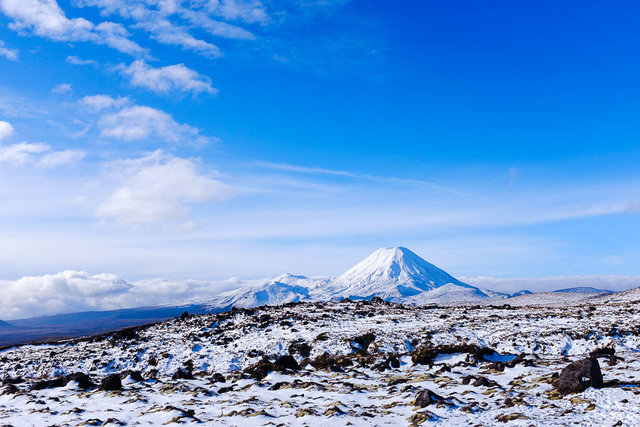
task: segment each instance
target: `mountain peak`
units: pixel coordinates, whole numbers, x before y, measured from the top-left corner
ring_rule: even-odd
[[[407,248],[400,246],[396,246],[394,247],[390,247],[380,248],[373,252],[370,256],[372,256],[376,254],[388,256],[392,256],[396,258],[402,258],[406,256],[413,256],[417,257],[417,255]]]
[[[387,299],[403,298],[431,290],[446,284],[451,283],[465,287],[471,287],[456,279],[434,265],[428,262],[410,250],[404,247],[386,247],[375,251],[352,268],[341,275],[331,285],[333,293],[343,297],[356,296],[366,298],[377,296]]]

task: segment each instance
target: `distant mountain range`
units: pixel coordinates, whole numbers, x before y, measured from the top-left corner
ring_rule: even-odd
[[[604,294],[615,293],[612,291],[608,290],[604,290],[591,287],[574,287],[570,288],[567,288],[553,291],[556,292],[574,293],[593,294]]]
[[[262,305],[277,305],[289,302],[310,301],[336,301],[346,298],[357,300],[379,297],[387,301],[410,304],[420,304],[474,302],[508,298],[508,294],[477,288],[462,282],[404,247],[380,248],[337,278],[325,277],[308,278],[304,276],[282,275],[258,287],[241,289],[225,293],[207,302],[207,307],[214,308],[242,307],[247,308]]]
[[[279,305],[292,302],[317,301],[338,301],[346,298],[356,300],[378,298],[392,302],[415,305],[440,304],[481,303],[508,299],[518,304],[539,301],[554,301],[553,295],[566,295],[559,300],[577,300],[607,294],[612,292],[588,287],[562,289],[551,293],[534,294],[526,289],[510,294],[475,287],[462,282],[404,247],[390,247],[377,250],[338,277],[312,277],[284,274],[255,287],[245,287],[225,293],[199,304],[165,307],[144,307],[119,310],[65,314],[4,322],[0,320],[0,346],[33,341],[95,334],[175,317],[186,311],[193,313],[214,312],[228,310],[233,307],[248,308],[264,305]]]

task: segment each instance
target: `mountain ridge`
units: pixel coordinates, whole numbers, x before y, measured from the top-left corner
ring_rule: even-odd
[[[208,301],[206,306],[218,308],[239,307],[248,308],[263,304],[276,305],[288,302],[313,301],[334,301],[347,298],[354,300],[369,300],[375,297],[379,297],[387,301],[417,305],[437,303],[475,302],[486,300],[508,298],[508,294],[478,288],[467,284],[455,278],[445,271],[430,263],[408,249],[401,247],[380,248],[337,277],[318,277],[314,278],[286,273],[256,287],[243,288],[225,293]]]

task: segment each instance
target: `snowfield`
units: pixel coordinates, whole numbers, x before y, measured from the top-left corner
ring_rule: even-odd
[[[547,306],[536,305],[515,307],[499,301],[492,305],[426,306],[399,305],[381,300],[299,303],[235,310],[224,313],[187,316],[106,335],[49,344],[14,347],[0,351],[0,425],[27,426],[66,425],[148,425],[203,423],[207,425],[467,425],[640,425],[640,302],[629,297],[620,302],[606,297]],[[565,395],[555,390],[552,382],[566,365],[597,351],[605,386]],[[89,374],[71,379],[64,377],[78,373]]]

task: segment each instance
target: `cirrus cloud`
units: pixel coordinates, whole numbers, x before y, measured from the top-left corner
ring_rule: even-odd
[[[136,60],[128,66],[121,65],[117,68],[121,73],[129,78],[132,85],[148,89],[157,93],[167,93],[172,90],[176,90],[182,92],[190,92],[194,95],[200,93],[208,93],[214,95],[219,91],[213,87],[210,79],[187,67],[183,64],[179,64],[156,68],[151,67],[144,60]]]
[[[24,34],[30,30],[36,35],[56,41],[88,41],[108,46],[122,52],[134,55],[144,55],[147,51],[129,39],[129,33],[122,25],[111,22],[104,22],[97,25],[85,18],[68,18],[55,0],[0,0],[0,11],[13,20],[9,27]]]

